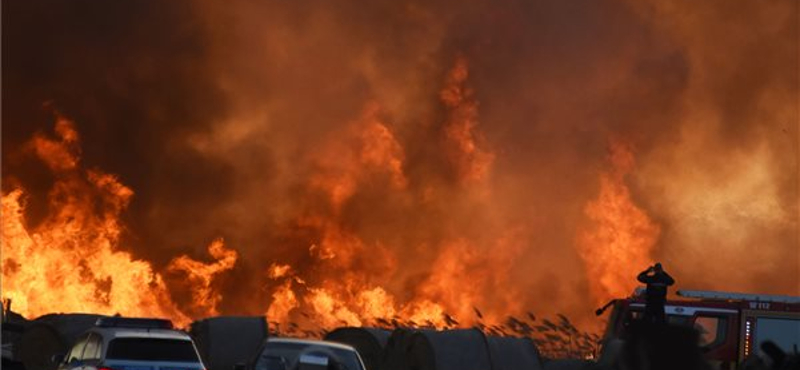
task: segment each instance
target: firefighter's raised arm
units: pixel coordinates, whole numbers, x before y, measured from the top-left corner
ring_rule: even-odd
[[[652,280],[652,278],[647,274],[654,269],[653,268],[652,266],[647,269],[643,271],[638,275],[637,279],[638,281],[646,284]]]
[[[663,278],[663,283],[669,286],[673,285],[675,282],[675,281],[667,272],[662,270]]]

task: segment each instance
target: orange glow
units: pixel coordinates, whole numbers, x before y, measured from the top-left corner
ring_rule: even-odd
[[[186,326],[192,320],[173,300],[162,276],[146,261],[135,259],[130,253],[120,250],[120,236],[124,228],[119,217],[135,194],[114,176],[97,170],[85,170],[80,165],[79,137],[72,122],[59,115],[55,127],[56,138],[39,133],[28,143],[34,152],[54,173],[56,180],[49,194],[49,212],[42,222],[34,226],[25,224],[25,193],[21,188],[11,191],[2,197],[3,297],[12,299],[14,310],[30,318],[53,312],[81,312],[135,316],[153,316],[170,318],[179,326]],[[206,315],[216,313],[216,304],[222,297],[211,287],[214,276],[233,267],[236,260],[236,252],[225,248],[220,239],[209,246],[209,253],[219,261],[206,265],[182,255],[171,262],[170,269],[187,272],[194,300],[189,309]]]
[[[3,195],[2,204],[3,209],[2,228],[3,296],[13,300],[15,310],[28,317],[33,317],[56,311],[170,317],[180,325],[188,324],[188,319],[173,303],[162,277],[154,271],[148,262],[133,258],[130,253],[118,250],[120,235],[123,229],[119,219],[134,193],[112,175],[95,170],[83,170],[79,165],[78,135],[71,121],[59,116],[56,125],[56,139],[38,133],[30,143],[36,155],[55,173],[57,179],[49,194],[49,213],[41,223],[35,226],[27,225],[24,215],[25,207],[25,192],[17,189]]]
[[[298,307],[298,302],[295,294],[292,290],[292,281],[288,280],[277,288],[272,295],[273,300],[270,305],[266,313],[267,318],[274,322],[281,323],[286,323],[290,322],[290,314],[292,310]]]
[[[2,295],[28,318],[51,312],[76,311],[169,317],[182,324],[208,315],[267,315],[271,330],[297,336],[316,336],[345,322],[371,326],[482,327],[489,333],[506,324],[537,335],[561,328],[562,344],[575,345],[568,321],[541,322],[560,313],[580,327],[598,329],[607,316],[596,317],[592,311],[609,299],[628,296],[637,284],[636,275],[657,259],[676,280],[675,288],[798,296],[800,269],[797,258],[800,223],[800,133],[796,1],[585,1],[483,1],[450,2],[385,0],[376,2],[222,1],[158,2],[108,1],[86,13],[63,2],[6,1],[4,31],[2,161]]]
[[[371,289],[367,289],[359,292],[355,299],[355,304],[359,309],[363,318],[369,321],[372,321],[378,319],[394,317],[397,313],[395,308],[396,304],[392,296],[381,287],[376,287]]]
[[[317,318],[319,324],[323,327],[350,326],[361,326],[362,322],[358,314],[352,311],[348,306],[346,301],[327,290],[323,288],[310,288],[305,298],[306,301],[318,316]]]
[[[343,325],[356,325],[445,327],[504,324],[509,315],[524,313],[529,294],[514,282],[520,278],[509,270],[528,247],[522,236],[523,227],[480,215],[463,226],[460,215],[441,215],[448,220],[430,227],[442,234],[434,238],[410,239],[388,240],[369,236],[358,229],[359,218],[349,214],[367,189],[413,210],[446,203],[453,188],[466,189],[462,199],[454,199],[466,207],[488,207],[499,198],[490,182],[495,155],[487,146],[478,125],[477,101],[468,85],[467,60],[459,58],[446,76],[438,100],[446,112],[434,133],[441,144],[440,163],[454,178],[428,180],[407,168],[410,159],[393,123],[376,103],[368,103],[359,116],[341,130],[336,130],[308,155],[313,168],[300,180],[299,212],[289,215],[285,229],[302,229],[301,237],[284,242],[293,248],[287,256],[274,256],[256,270],[263,291],[258,299],[247,303],[249,311],[265,314],[272,324],[285,329],[305,325],[295,336]],[[155,271],[148,262],[137,260],[122,250],[120,216],[134,195],[115,176],[81,168],[79,138],[71,122],[59,116],[56,125],[57,139],[37,134],[29,146],[58,178],[51,194],[51,213],[44,223],[31,227],[25,224],[22,189],[3,196],[4,213],[14,216],[3,219],[4,265],[4,296],[14,299],[14,307],[28,317],[59,310],[169,317],[182,326],[196,318],[222,314],[221,303],[229,297],[222,289],[225,275],[235,269],[246,254],[216,238],[207,248],[210,262],[183,254],[170,260],[163,272]],[[631,202],[622,178],[632,165],[632,157],[627,151],[616,151],[612,159],[615,170],[601,178],[601,198],[587,207],[587,215],[602,225],[593,240],[604,236],[608,229],[630,221],[615,220],[629,209],[607,211],[608,204]],[[44,278],[61,274],[73,301],[45,292],[56,289],[58,282]],[[81,263],[20,263],[22,254],[52,261],[77,260]],[[474,224],[481,228],[481,239],[469,235]],[[44,281],[40,287],[27,281],[31,276]],[[433,262],[415,265],[416,258],[428,258]],[[426,257],[415,256],[414,251],[431,251]]]
[[[388,174],[394,187],[398,189],[404,188],[407,183],[403,170],[404,153],[401,147],[386,124],[379,119],[379,107],[374,104],[368,104],[358,121],[351,123],[345,135],[345,139],[330,142],[317,159],[317,165],[321,171],[313,176],[311,182],[312,186],[326,193],[334,210],[339,210],[344,203],[355,193],[359,181],[372,174]]]
[[[509,283],[505,273],[496,276],[495,265],[510,263],[521,247],[505,235],[486,245],[456,236],[438,243],[434,271],[400,301],[388,277],[399,268],[397,258],[380,241],[365,240],[341,221],[343,208],[365,184],[383,183],[394,193],[412,195],[405,169],[406,154],[378,104],[369,103],[359,118],[332,138],[313,157],[316,167],[306,183],[312,193],[320,195],[327,207],[312,209],[295,217],[293,225],[315,232],[304,251],[317,267],[313,273],[285,262],[273,262],[265,270],[270,301],[263,303],[269,320],[286,327],[308,313],[308,324],[321,329],[341,325],[372,325],[397,320],[408,325],[447,327],[446,313],[462,317],[464,325],[473,324],[475,307],[489,304],[485,294]],[[220,314],[218,304],[225,298],[217,282],[219,277],[237,266],[239,252],[226,246],[221,238],[213,241],[207,249],[212,261],[206,263],[183,254],[171,260],[164,271],[180,279],[168,288],[161,275],[146,262],[133,259],[128,253],[120,251],[120,215],[133,197],[133,191],[121,184],[115,176],[80,168],[79,136],[70,121],[58,116],[55,140],[39,133],[30,143],[34,153],[60,178],[51,195],[51,216],[42,224],[30,229],[25,223],[21,189],[3,197],[4,217],[4,295],[15,300],[14,307],[28,317],[59,310],[170,317],[181,326],[196,318]],[[487,180],[494,156],[486,147],[477,126],[477,104],[466,84],[468,73],[466,61],[459,58],[448,74],[439,98],[449,112],[443,127],[446,152],[463,185]],[[384,278],[372,278],[358,270],[361,256],[370,255],[371,263],[381,268]],[[169,289],[177,289],[190,297],[189,303],[176,304]],[[65,296],[39,293],[54,290],[59,282],[66,282]],[[33,255],[45,262],[21,263],[21,255]],[[436,194],[428,187],[423,193],[423,202],[433,201]],[[513,311],[519,308],[511,297],[500,304]],[[487,315],[486,320],[502,320],[505,314]],[[515,289],[504,287],[509,298]],[[479,279],[477,283],[464,285],[464,281]],[[94,205],[99,201],[103,206],[100,213]],[[75,263],[57,263],[64,260],[79,261]],[[54,274],[62,279],[48,280]],[[490,189],[482,187],[483,195]]]
[[[600,175],[600,192],[597,198],[587,204],[584,211],[593,224],[579,236],[578,249],[585,263],[593,295],[597,303],[604,303],[610,299],[628,296],[637,284],[635,278],[640,271],[653,263],[651,253],[660,233],[660,228],[633,201],[629,190],[625,182],[625,176],[633,169],[635,162],[630,148],[620,143],[611,143],[608,161],[612,168]]]
[[[273,264],[268,268],[268,276],[272,279],[277,279],[288,275],[291,271],[291,266],[287,265]]]
[[[193,308],[201,310],[199,317],[219,315],[216,306],[222,298],[221,294],[215,291],[212,284],[216,275],[233,268],[237,260],[238,256],[237,251],[226,249],[222,240],[219,239],[212,242],[208,248],[208,252],[216,261],[209,264],[194,260],[186,256],[181,256],[171,261],[168,270],[172,271],[185,273],[192,292]]]
[[[440,99],[449,110],[448,120],[445,127],[446,144],[449,150],[450,158],[458,170],[460,178],[464,181],[477,181],[484,180],[489,174],[489,170],[494,159],[494,155],[482,147],[483,138],[476,129],[478,112],[477,103],[473,97],[474,91],[465,84],[469,74],[466,59],[459,58],[448,74],[444,87],[440,93]]]

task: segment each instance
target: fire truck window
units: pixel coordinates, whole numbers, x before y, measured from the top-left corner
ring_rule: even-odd
[[[754,348],[760,348],[762,343],[767,340],[771,341],[781,348],[784,352],[793,352],[796,348],[800,347],[800,318],[780,317],[768,318],[770,317],[759,317],[755,324],[755,344]]]
[[[726,321],[724,317],[704,316],[700,316],[696,318],[694,325],[695,329],[699,332],[700,338],[700,345],[706,347],[711,347],[717,344],[724,342],[725,338]]]
[[[686,326],[691,325],[691,316],[681,315],[667,315],[667,322],[670,324],[675,325]]]

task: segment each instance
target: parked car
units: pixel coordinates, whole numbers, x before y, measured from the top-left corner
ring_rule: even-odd
[[[81,335],[67,354],[54,356],[53,361],[58,363],[58,370],[205,370],[191,337],[187,333],[174,329],[170,320],[111,317],[98,319],[95,326]]]
[[[334,342],[289,338],[268,338],[262,345],[256,357],[245,367],[249,370],[280,370],[311,369],[354,370],[364,370],[364,364],[357,351],[351,346]],[[246,366],[237,366],[240,369]]]

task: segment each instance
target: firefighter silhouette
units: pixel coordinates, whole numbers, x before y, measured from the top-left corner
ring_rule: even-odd
[[[646,270],[641,272],[637,277],[638,281],[646,284],[646,294],[645,292],[646,302],[644,320],[650,323],[657,323],[661,324],[666,322],[665,305],[667,292],[667,288],[674,284],[674,279],[667,273],[663,269],[660,263],[656,263],[655,265],[651,266]]]

